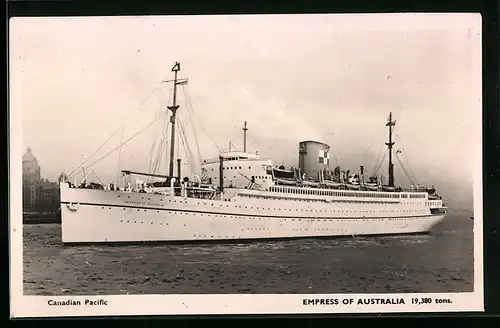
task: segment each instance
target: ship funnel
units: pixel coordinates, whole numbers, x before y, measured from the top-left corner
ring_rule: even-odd
[[[316,141],[303,141],[299,143],[299,167],[301,171],[307,178],[316,179],[321,179],[321,170],[329,170],[330,158],[330,146],[324,143]]]

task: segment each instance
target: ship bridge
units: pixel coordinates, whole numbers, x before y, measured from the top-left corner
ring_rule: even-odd
[[[218,155],[223,158],[223,166],[222,170],[224,187],[229,188],[249,188],[249,184],[256,184],[265,189],[273,184],[272,175],[268,173],[274,162],[268,159],[262,159],[259,154],[237,151],[230,151],[228,152],[222,152]],[[220,158],[211,158],[213,159],[204,160],[202,164],[202,180],[212,184],[219,184],[220,176]]]
[[[260,160],[261,158],[259,154],[237,151],[230,151],[228,152],[223,152],[219,153],[219,156],[223,158],[224,161],[251,160]],[[204,160],[202,164],[220,163],[219,162],[219,157],[215,158],[213,158],[205,160]]]

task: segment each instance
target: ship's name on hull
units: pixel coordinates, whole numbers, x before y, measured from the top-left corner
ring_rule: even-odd
[[[127,200],[123,202],[126,204],[142,205],[145,206],[153,206],[164,207],[164,204],[155,203],[144,201],[131,201]]]

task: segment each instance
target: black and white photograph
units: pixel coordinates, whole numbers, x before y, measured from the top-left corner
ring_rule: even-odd
[[[9,60],[11,317],[106,315],[309,313],[483,311],[482,214],[482,109],[481,16],[477,14],[419,14],[332,14],[39,17],[12,18],[9,22]]]

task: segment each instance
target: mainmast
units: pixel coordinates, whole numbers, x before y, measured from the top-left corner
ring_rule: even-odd
[[[245,120],[243,129],[244,133],[244,150],[242,151],[246,152],[246,134],[248,129],[247,127],[247,123]]]
[[[168,177],[174,177],[174,159],[175,153],[174,155],[175,145],[175,131],[176,113],[179,107],[176,102],[177,90],[177,85],[182,85],[187,83],[187,79],[178,79],[178,73],[180,70],[180,63],[176,62],[171,71],[174,72],[174,80],[162,81],[165,82],[174,82],[173,95],[173,106],[166,106],[172,113],[170,118],[170,122],[172,126],[171,131],[170,149],[169,166],[169,172]]]
[[[389,175],[388,186],[390,187],[394,187],[394,165],[392,161],[392,149],[395,142],[392,141],[392,135],[394,127],[396,122],[392,120],[392,112],[390,112],[389,118],[387,123],[386,124],[386,125],[389,129],[389,142],[384,144],[388,145],[389,157],[389,165],[388,169]]]

